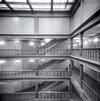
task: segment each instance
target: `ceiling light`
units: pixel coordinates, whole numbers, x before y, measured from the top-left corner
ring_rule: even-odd
[[[44,39],[46,43],[47,41],[47,43],[51,41],[51,39]]]
[[[72,5],[70,5],[70,4],[66,6],[66,9],[69,10],[71,9]]]
[[[86,41],[85,40],[84,45],[87,45],[88,43],[88,41]]]
[[[30,42],[29,43],[30,46],[34,46],[36,44],[32,41]]]
[[[90,39],[87,41],[91,42],[93,40]]]
[[[19,43],[21,41],[19,40],[14,40],[15,43]]]
[[[4,45],[6,43],[4,41],[0,41],[0,45]]]
[[[42,62],[46,61],[44,60],[46,59],[42,59]]]
[[[80,42],[81,41],[77,39],[76,42]]]
[[[75,47],[78,45],[76,44],[72,45]]]
[[[34,59],[30,59],[29,62],[34,62]]]
[[[5,62],[5,60],[0,60],[0,64],[4,64]]]
[[[99,41],[99,39],[98,38],[94,38],[93,41],[94,43],[95,41],[95,43]]]
[[[14,60],[15,63],[17,63],[21,62],[21,60]]]
[[[41,43],[41,46],[44,46],[45,44],[46,43]]]

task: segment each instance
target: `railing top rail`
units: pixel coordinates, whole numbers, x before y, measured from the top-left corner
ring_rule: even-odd
[[[49,50],[54,51],[52,50],[56,51],[65,50],[71,50],[69,49],[46,49],[48,50],[45,49],[26,49],[28,50],[24,49],[0,49],[1,50],[7,50],[5,51],[10,50],[14,50],[27,51],[40,51],[38,50],[43,51],[41,50],[45,51],[49,51]]]
[[[92,94],[95,94],[99,99],[100,97],[100,95],[90,87],[88,86],[90,85],[86,84],[82,79],[82,83],[89,89],[94,93]]]
[[[37,92],[39,94],[42,94],[40,93],[45,94],[47,94],[45,93],[50,94],[71,94],[71,92],[50,92],[47,91],[43,92]],[[13,93],[5,93],[3,94],[14,95],[27,94],[35,94],[36,92],[17,92]]]
[[[28,70],[29,71],[26,70],[22,71],[24,70],[20,70],[18,71],[0,71],[1,72],[32,72],[36,71],[47,72],[67,72],[68,71],[68,72],[72,70]]]

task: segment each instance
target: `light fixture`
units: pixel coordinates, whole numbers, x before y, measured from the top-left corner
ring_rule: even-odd
[[[5,62],[5,60],[0,60],[0,64],[4,64]]]
[[[34,59],[29,59],[29,62],[34,62]]]
[[[18,60],[14,60],[15,63],[20,63],[21,61],[19,58]]]
[[[16,17],[15,16],[14,21],[18,21],[18,17]]]
[[[95,43],[99,41],[99,39],[98,38],[94,38],[93,41],[94,43],[95,41]]]
[[[6,43],[4,41],[0,41],[0,45],[4,45]]]
[[[17,39],[13,41],[16,43],[19,43],[21,41]]]
[[[32,41],[30,42],[29,43],[30,46],[34,46],[36,44]]]
[[[48,43],[49,41],[50,43],[51,39],[44,39],[44,41]]]
[[[45,62],[45,59],[42,59],[42,62]]]
[[[72,45],[75,47],[78,45],[76,44]]]
[[[46,43],[41,43],[41,46],[44,46],[45,44]]]
[[[80,42],[79,38],[78,40],[77,38],[76,42]]]
[[[90,39],[87,41],[91,42],[93,40]]]
[[[84,45],[87,45],[88,43],[88,41],[84,41]]]

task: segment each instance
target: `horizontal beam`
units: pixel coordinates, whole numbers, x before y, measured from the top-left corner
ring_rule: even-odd
[[[18,56],[0,56],[0,58],[33,58],[38,59],[42,58],[51,59],[58,59],[56,60],[61,59],[65,59],[70,56],[20,56],[16,55]]]
[[[91,68],[93,70],[97,71],[97,72],[100,72],[100,63],[99,62],[93,61],[94,60],[84,59],[84,58],[76,57],[76,56],[70,56],[70,58],[80,61],[81,63],[84,63],[84,64],[89,64],[89,65],[92,65],[92,66],[90,66],[88,68]],[[94,66],[93,68],[92,66]],[[95,67],[95,68],[94,68]]]
[[[37,34],[33,33],[35,34],[0,34],[0,37],[3,38],[8,38],[12,39],[17,37],[17,38],[21,39],[28,38],[32,38],[30,39],[35,38],[57,38],[55,39],[59,38],[63,38],[66,39],[70,38],[70,35],[68,34]]]
[[[35,78],[29,78],[31,77],[27,78],[2,78],[4,79],[0,78],[0,82],[6,82],[6,80],[9,81],[19,80],[17,81],[22,80],[26,80],[31,81],[29,80],[34,81],[65,81],[70,80],[70,77],[62,78],[46,78],[48,77],[43,78],[39,77]]]

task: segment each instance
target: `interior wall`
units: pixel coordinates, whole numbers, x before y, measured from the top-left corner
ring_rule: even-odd
[[[80,6],[76,12],[71,19],[71,32],[77,28],[78,27],[84,22],[92,15],[99,9],[100,9],[100,0],[81,0],[82,2]]]
[[[0,34],[69,34],[69,22],[70,24],[69,18],[64,16],[60,17],[59,16],[55,17],[50,16],[38,17],[37,16],[31,17],[33,16],[29,17],[27,16],[26,18],[25,16],[19,17],[12,17],[14,16],[9,17],[5,16],[6,17],[0,17]]]

